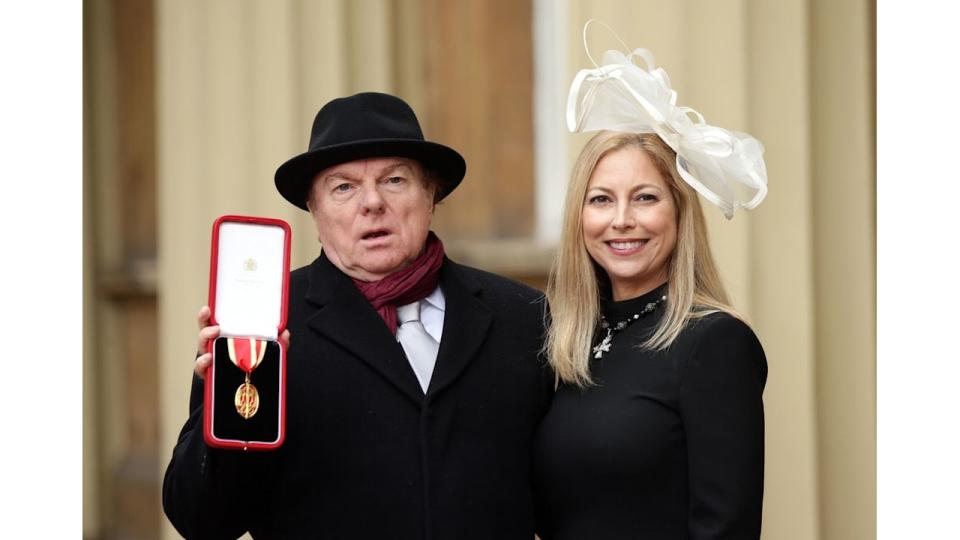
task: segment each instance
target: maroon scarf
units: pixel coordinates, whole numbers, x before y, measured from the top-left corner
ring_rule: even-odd
[[[427,236],[425,249],[410,265],[378,281],[370,282],[353,279],[354,283],[382,318],[392,333],[396,334],[397,324],[397,307],[421,300],[427,296],[437,287],[441,267],[445,252],[440,240],[431,230]]]

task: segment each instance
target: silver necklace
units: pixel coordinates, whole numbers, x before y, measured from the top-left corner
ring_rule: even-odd
[[[601,318],[600,327],[606,330],[606,334],[601,343],[593,347],[594,359],[602,358],[603,354],[610,351],[613,336],[620,332],[635,321],[653,312],[662,303],[666,301],[667,296],[663,295],[658,300],[646,304],[643,310],[611,326],[604,316],[601,313]]]

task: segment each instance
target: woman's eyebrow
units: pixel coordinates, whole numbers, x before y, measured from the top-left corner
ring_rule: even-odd
[[[655,184],[645,182],[632,187],[629,191],[635,191],[640,189],[649,188],[660,190],[661,188]],[[610,193],[614,191],[606,186],[601,185],[596,185],[591,187],[586,191],[598,190]]]

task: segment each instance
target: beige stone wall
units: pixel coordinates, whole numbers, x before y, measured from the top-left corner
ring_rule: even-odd
[[[814,265],[816,380],[821,531],[824,538],[873,538],[876,530],[876,270],[876,233],[875,66],[875,19],[872,2],[817,0],[812,3],[811,38],[816,45],[811,53],[812,109],[813,238],[816,257]]]
[[[763,537],[777,540],[875,538],[875,224],[872,7],[866,0],[684,0],[565,0],[568,62],[566,82],[587,63],[579,38],[583,21],[593,16],[610,23],[630,46],[650,48],[670,75],[682,103],[698,109],[711,123],[752,133],[765,143],[770,185],[768,199],[755,211],[725,222],[719,212],[708,207],[712,245],[736,303],[752,320],[769,358],[770,377],[765,395],[767,418],[767,472]],[[277,164],[303,149],[314,113],[328,99],[361,90],[402,91],[419,110],[427,97],[416,77],[423,35],[414,1],[362,0],[191,1],[167,0],[156,5],[159,278],[161,462],[168,456],[185,415],[197,310],[206,297],[210,225],[216,216],[234,212],[288,219],[294,228],[293,264],[303,265],[317,255],[317,245],[307,215],[285,204],[273,191],[272,176]],[[570,163],[586,136],[568,136],[565,151]],[[615,44],[597,30],[594,56]],[[164,537],[177,537],[166,523]]]

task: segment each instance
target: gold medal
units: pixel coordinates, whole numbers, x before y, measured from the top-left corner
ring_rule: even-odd
[[[246,381],[238,388],[235,395],[235,406],[237,411],[244,419],[248,419],[255,415],[259,407],[259,397],[258,392],[255,386],[249,383],[249,373]]]
[[[239,386],[235,394],[235,406],[238,413],[245,419],[249,419],[257,413],[259,406],[259,395],[257,389],[250,381],[250,376],[253,370],[260,364],[264,357],[267,344],[266,340],[259,340],[251,338],[227,338],[228,353],[231,361],[246,373],[244,383]]]

